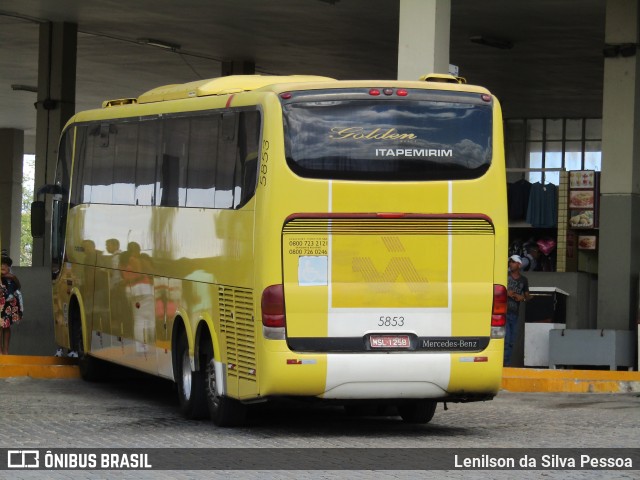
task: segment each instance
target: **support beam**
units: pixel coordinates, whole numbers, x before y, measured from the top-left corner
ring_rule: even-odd
[[[36,139],[35,185],[36,190],[43,185],[54,182],[59,137],[64,125],[75,112],[77,25],[68,23],[45,23],[40,25],[40,34],[38,76],[38,89]],[[47,253],[50,247],[50,232],[42,239],[34,239],[33,252],[33,266],[48,265]],[[50,210],[48,209],[46,222],[50,222]]]
[[[638,297],[640,269],[640,64],[638,57],[640,52],[630,56],[605,57],[603,103],[603,141],[598,275],[598,305],[597,328],[624,330],[634,328]],[[605,42],[610,45],[625,44],[637,44],[640,30],[639,9],[637,0],[607,0]]]
[[[0,129],[0,170],[2,174],[0,178],[0,224],[1,244],[2,248],[7,250],[15,265],[18,266],[20,261],[21,217],[23,169],[24,139],[24,131],[16,129]]]
[[[251,75],[255,74],[255,64],[253,61],[245,60],[235,60],[231,61],[223,61],[221,68],[221,76],[240,75]]]
[[[421,76],[428,73],[449,73],[449,59],[451,0],[400,0],[400,11],[398,57],[398,80],[417,80]]]

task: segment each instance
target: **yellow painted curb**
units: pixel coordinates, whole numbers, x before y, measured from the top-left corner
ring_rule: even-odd
[[[593,370],[558,370],[523,368],[503,368],[502,389],[507,391],[516,392],[599,393],[617,393],[640,392],[640,372]],[[8,355],[0,355],[0,378],[21,377],[27,376],[34,378],[50,379],[57,378],[64,379],[80,377],[76,359],[56,357]]]
[[[535,369],[503,368],[502,389],[514,392],[554,392],[577,393],[617,393],[640,392],[640,372],[591,370],[557,370]]]
[[[0,378],[22,377],[27,376],[27,377],[47,379],[59,378],[63,379],[80,377],[79,370],[77,366],[77,359],[69,358],[37,356],[7,355],[0,355]]]
[[[51,379],[55,378],[60,379],[77,378],[81,377],[77,366],[69,365],[58,366],[52,365],[47,366],[39,365],[14,365],[10,366],[0,365],[0,378],[22,377],[26,376],[32,378]]]
[[[15,355],[0,355],[0,365],[54,365],[74,365],[78,363],[76,358],[45,356],[37,356]]]

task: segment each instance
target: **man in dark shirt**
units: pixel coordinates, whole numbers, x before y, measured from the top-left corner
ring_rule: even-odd
[[[513,347],[517,337],[519,304],[530,299],[528,280],[524,275],[522,275],[520,269],[523,263],[521,257],[517,255],[514,255],[509,258],[509,271],[507,291],[508,291],[508,297],[507,320],[504,353],[504,365],[509,366],[511,362],[511,358]]]

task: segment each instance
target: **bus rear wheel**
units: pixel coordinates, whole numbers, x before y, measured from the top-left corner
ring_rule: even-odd
[[[427,423],[432,420],[436,410],[437,402],[433,400],[426,400],[417,400],[404,402],[398,405],[398,411],[403,421],[407,423]]]
[[[178,339],[177,346],[176,366],[175,375],[181,412],[187,418],[192,419],[205,418],[207,415],[207,408],[204,381],[204,377],[201,371],[192,371],[189,357],[188,342],[185,334],[181,334]]]
[[[230,427],[244,424],[246,417],[246,406],[234,399],[218,393],[217,383],[221,380],[217,378],[213,356],[207,360],[206,377],[206,394],[210,417],[214,424],[221,427]]]

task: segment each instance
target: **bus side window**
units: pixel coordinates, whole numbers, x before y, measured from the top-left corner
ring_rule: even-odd
[[[233,193],[235,180],[236,152],[237,147],[236,142],[236,137],[238,112],[225,112],[222,116],[222,122],[218,144],[217,156],[216,177],[215,208],[220,209],[224,209],[233,208]]]
[[[233,142],[236,140],[238,112],[226,112],[222,114],[222,122],[221,129],[222,141]]]
[[[255,192],[257,177],[259,140],[260,130],[260,115],[258,111],[252,112],[242,112],[240,115],[238,138],[238,144],[236,166],[236,173],[234,203],[234,208],[239,208],[246,204],[253,196]]]
[[[102,148],[108,148],[109,146],[110,129],[110,125],[106,124],[101,124],[99,128],[99,136],[100,140],[99,145]]]
[[[86,125],[77,127],[76,132],[76,139],[75,162],[73,169],[72,192],[70,201],[73,205],[77,205],[87,201],[89,196],[85,190],[86,188],[90,190],[90,186],[87,185],[85,177],[86,176],[87,160],[86,158],[87,154],[88,132],[89,128]]]
[[[97,134],[98,138],[93,144],[91,176],[91,203],[111,204],[113,199],[112,193],[113,187],[113,177],[115,150],[115,141],[113,138],[117,132],[117,125],[100,124]]]
[[[135,205],[146,206],[154,205],[155,196],[154,198],[156,168],[159,137],[159,131],[160,121],[155,119],[141,122],[138,130],[137,151],[137,157],[135,165]]]
[[[174,118],[163,121],[162,163],[158,167],[158,185],[155,197],[160,199],[160,205],[172,207],[185,206],[186,202],[186,190],[187,166],[189,139],[189,118]]]
[[[122,123],[117,125],[118,129],[115,139],[114,173],[113,176],[113,204],[128,205],[133,205],[135,202],[135,164],[138,134],[138,123]]]
[[[175,207],[179,206],[179,187],[178,180],[180,176],[180,157],[166,154],[163,154],[160,175],[160,194],[161,201],[160,206],[166,206]]]
[[[219,137],[220,115],[215,116],[197,117],[191,119],[191,124],[189,142],[189,156],[187,178],[187,189],[186,206],[190,207],[211,208],[215,207],[215,190],[218,135]]]

